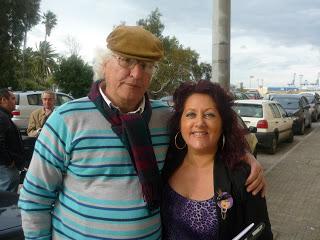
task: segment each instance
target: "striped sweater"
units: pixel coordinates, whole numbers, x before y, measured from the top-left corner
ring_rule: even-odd
[[[152,212],[148,211],[144,202],[140,184],[128,152],[118,137],[111,129],[111,125],[102,115],[91,101],[86,97],[65,104],[55,111],[47,121],[36,143],[32,160],[20,194],[19,205],[21,211],[23,228],[26,239],[147,239],[161,239],[161,223],[159,209]],[[159,169],[162,169],[168,145],[169,138],[166,126],[170,113],[168,107],[158,101],[151,101],[152,115],[149,125],[152,141]]]

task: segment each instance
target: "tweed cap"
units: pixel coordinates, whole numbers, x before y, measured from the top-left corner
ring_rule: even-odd
[[[119,26],[112,31],[107,38],[107,46],[110,50],[119,55],[125,57],[132,58],[140,60],[149,61],[158,61],[162,58],[164,54],[162,42],[155,36],[150,32],[141,27],[137,26]]]

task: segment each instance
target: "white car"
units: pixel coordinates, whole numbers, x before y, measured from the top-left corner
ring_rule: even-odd
[[[258,145],[268,148],[270,154],[274,154],[276,151],[278,143],[283,141],[292,142],[294,137],[292,126],[293,124],[293,120],[286,112],[278,102],[267,100],[237,100],[234,107],[235,111],[239,114],[248,127],[256,127],[257,129],[256,136],[258,140]]]
[[[16,98],[16,108],[12,113],[13,117],[12,120],[16,125],[23,134],[26,130],[28,126],[29,119],[31,112],[43,106],[42,105],[41,95],[43,91],[27,91],[25,92],[14,92],[14,94]],[[59,106],[66,102],[73,100],[73,97],[70,96],[64,93],[56,92],[56,106]]]

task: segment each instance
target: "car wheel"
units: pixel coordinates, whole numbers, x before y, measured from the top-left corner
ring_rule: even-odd
[[[277,139],[276,135],[274,135],[271,142],[271,145],[268,152],[271,154],[275,154],[275,153],[277,149]]]
[[[289,135],[289,136],[287,140],[288,143],[292,143],[294,140],[294,136],[292,128]]]
[[[305,125],[304,121],[303,121],[300,128],[299,133],[300,135],[304,135],[305,131]]]

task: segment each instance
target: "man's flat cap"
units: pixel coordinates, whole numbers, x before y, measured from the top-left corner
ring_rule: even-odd
[[[110,50],[119,55],[125,57],[148,61],[158,61],[162,58],[164,54],[162,42],[155,36],[150,32],[141,27],[137,26],[119,26],[112,31],[107,38],[107,46]]]

